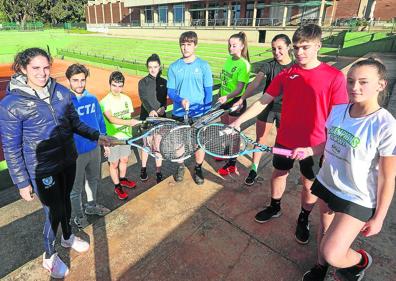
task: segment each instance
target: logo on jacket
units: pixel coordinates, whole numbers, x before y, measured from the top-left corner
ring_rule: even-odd
[[[52,176],[50,176],[42,179],[42,183],[44,184],[44,188],[47,189],[53,186],[54,186],[55,183]]]
[[[62,101],[63,100],[63,96],[61,92],[59,91],[57,91],[56,94],[57,98]]]
[[[290,75],[289,78],[293,80],[294,79],[300,76],[297,74],[293,74],[295,75]]]
[[[32,101],[31,101],[27,103],[27,107],[32,107],[36,104]]]

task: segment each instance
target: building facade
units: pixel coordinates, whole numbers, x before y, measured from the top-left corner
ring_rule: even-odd
[[[86,11],[86,19],[88,24],[100,24],[149,27],[162,26],[232,27],[239,26],[249,27],[272,26],[278,27],[295,26],[307,22],[314,22],[320,25],[327,26],[334,24],[339,19],[358,17],[367,19],[390,20],[396,17],[396,0],[321,0],[317,1],[305,0],[244,0],[240,1],[224,0],[215,1],[211,0],[202,1],[188,0],[184,1],[172,0],[95,0],[87,2]]]

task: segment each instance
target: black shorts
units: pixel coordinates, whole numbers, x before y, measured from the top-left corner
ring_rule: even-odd
[[[263,122],[269,123],[273,123],[275,120],[275,124],[278,129],[280,126],[281,117],[281,113],[276,111],[273,111],[271,107],[267,106],[257,117],[257,119]]]
[[[321,165],[321,161],[322,157],[320,156],[311,156],[307,158],[299,161],[300,169],[301,174],[306,178],[310,180],[314,180],[319,170]],[[294,159],[288,158],[284,156],[274,154],[273,159],[273,166],[275,169],[282,170],[289,170],[293,169]],[[275,143],[275,147],[285,148],[287,148],[283,146]]]
[[[247,104],[246,100],[244,100],[242,106],[239,110],[232,112],[229,113],[229,116],[238,117],[243,114],[246,110],[247,108]],[[220,108],[226,110],[230,109],[234,104],[235,103],[240,100],[241,97],[237,97],[223,104]]]
[[[374,214],[376,209],[374,208],[369,208],[362,206],[350,201],[340,198],[331,192],[323,185],[317,180],[315,180],[311,188],[311,193],[315,195],[327,203],[328,207],[335,212],[347,214],[363,222],[367,222]]]

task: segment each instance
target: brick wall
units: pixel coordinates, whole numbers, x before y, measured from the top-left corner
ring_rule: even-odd
[[[359,9],[360,0],[339,0],[337,4],[337,10],[336,8],[335,18],[347,18],[356,17]]]
[[[111,5],[113,17],[113,23],[120,23],[120,15],[119,2],[115,2],[117,3],[112,3]]]
[[[109,24],[112,23],[111,18],[111,14],[110,10],[111,6],[111,3],[106,3],[108,4],[103,5],[104,11],[105,23]]]
[[[100,5],[96,5],[97,21],[98,24],[103,23],[104,23],[102,11],[103,6],[101,3]]]
[[[374,12],[374,16],[376,20],[380,19],[381,20],[391,20],[392,18],[396,18],[396,1],[394,0],[377,0],[376,3],[375,11]]]

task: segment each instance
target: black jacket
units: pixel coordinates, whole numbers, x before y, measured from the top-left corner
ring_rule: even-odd
[[[157,111],[161,107],[166,107],[167,97],[167,80],[159,76],[156,78],[149,74],[147,76],[140,80],[138,85],[139,95],[142,103],[140,116],[140,120],[144,120],[148,117],[150,112],[153,110]]]

